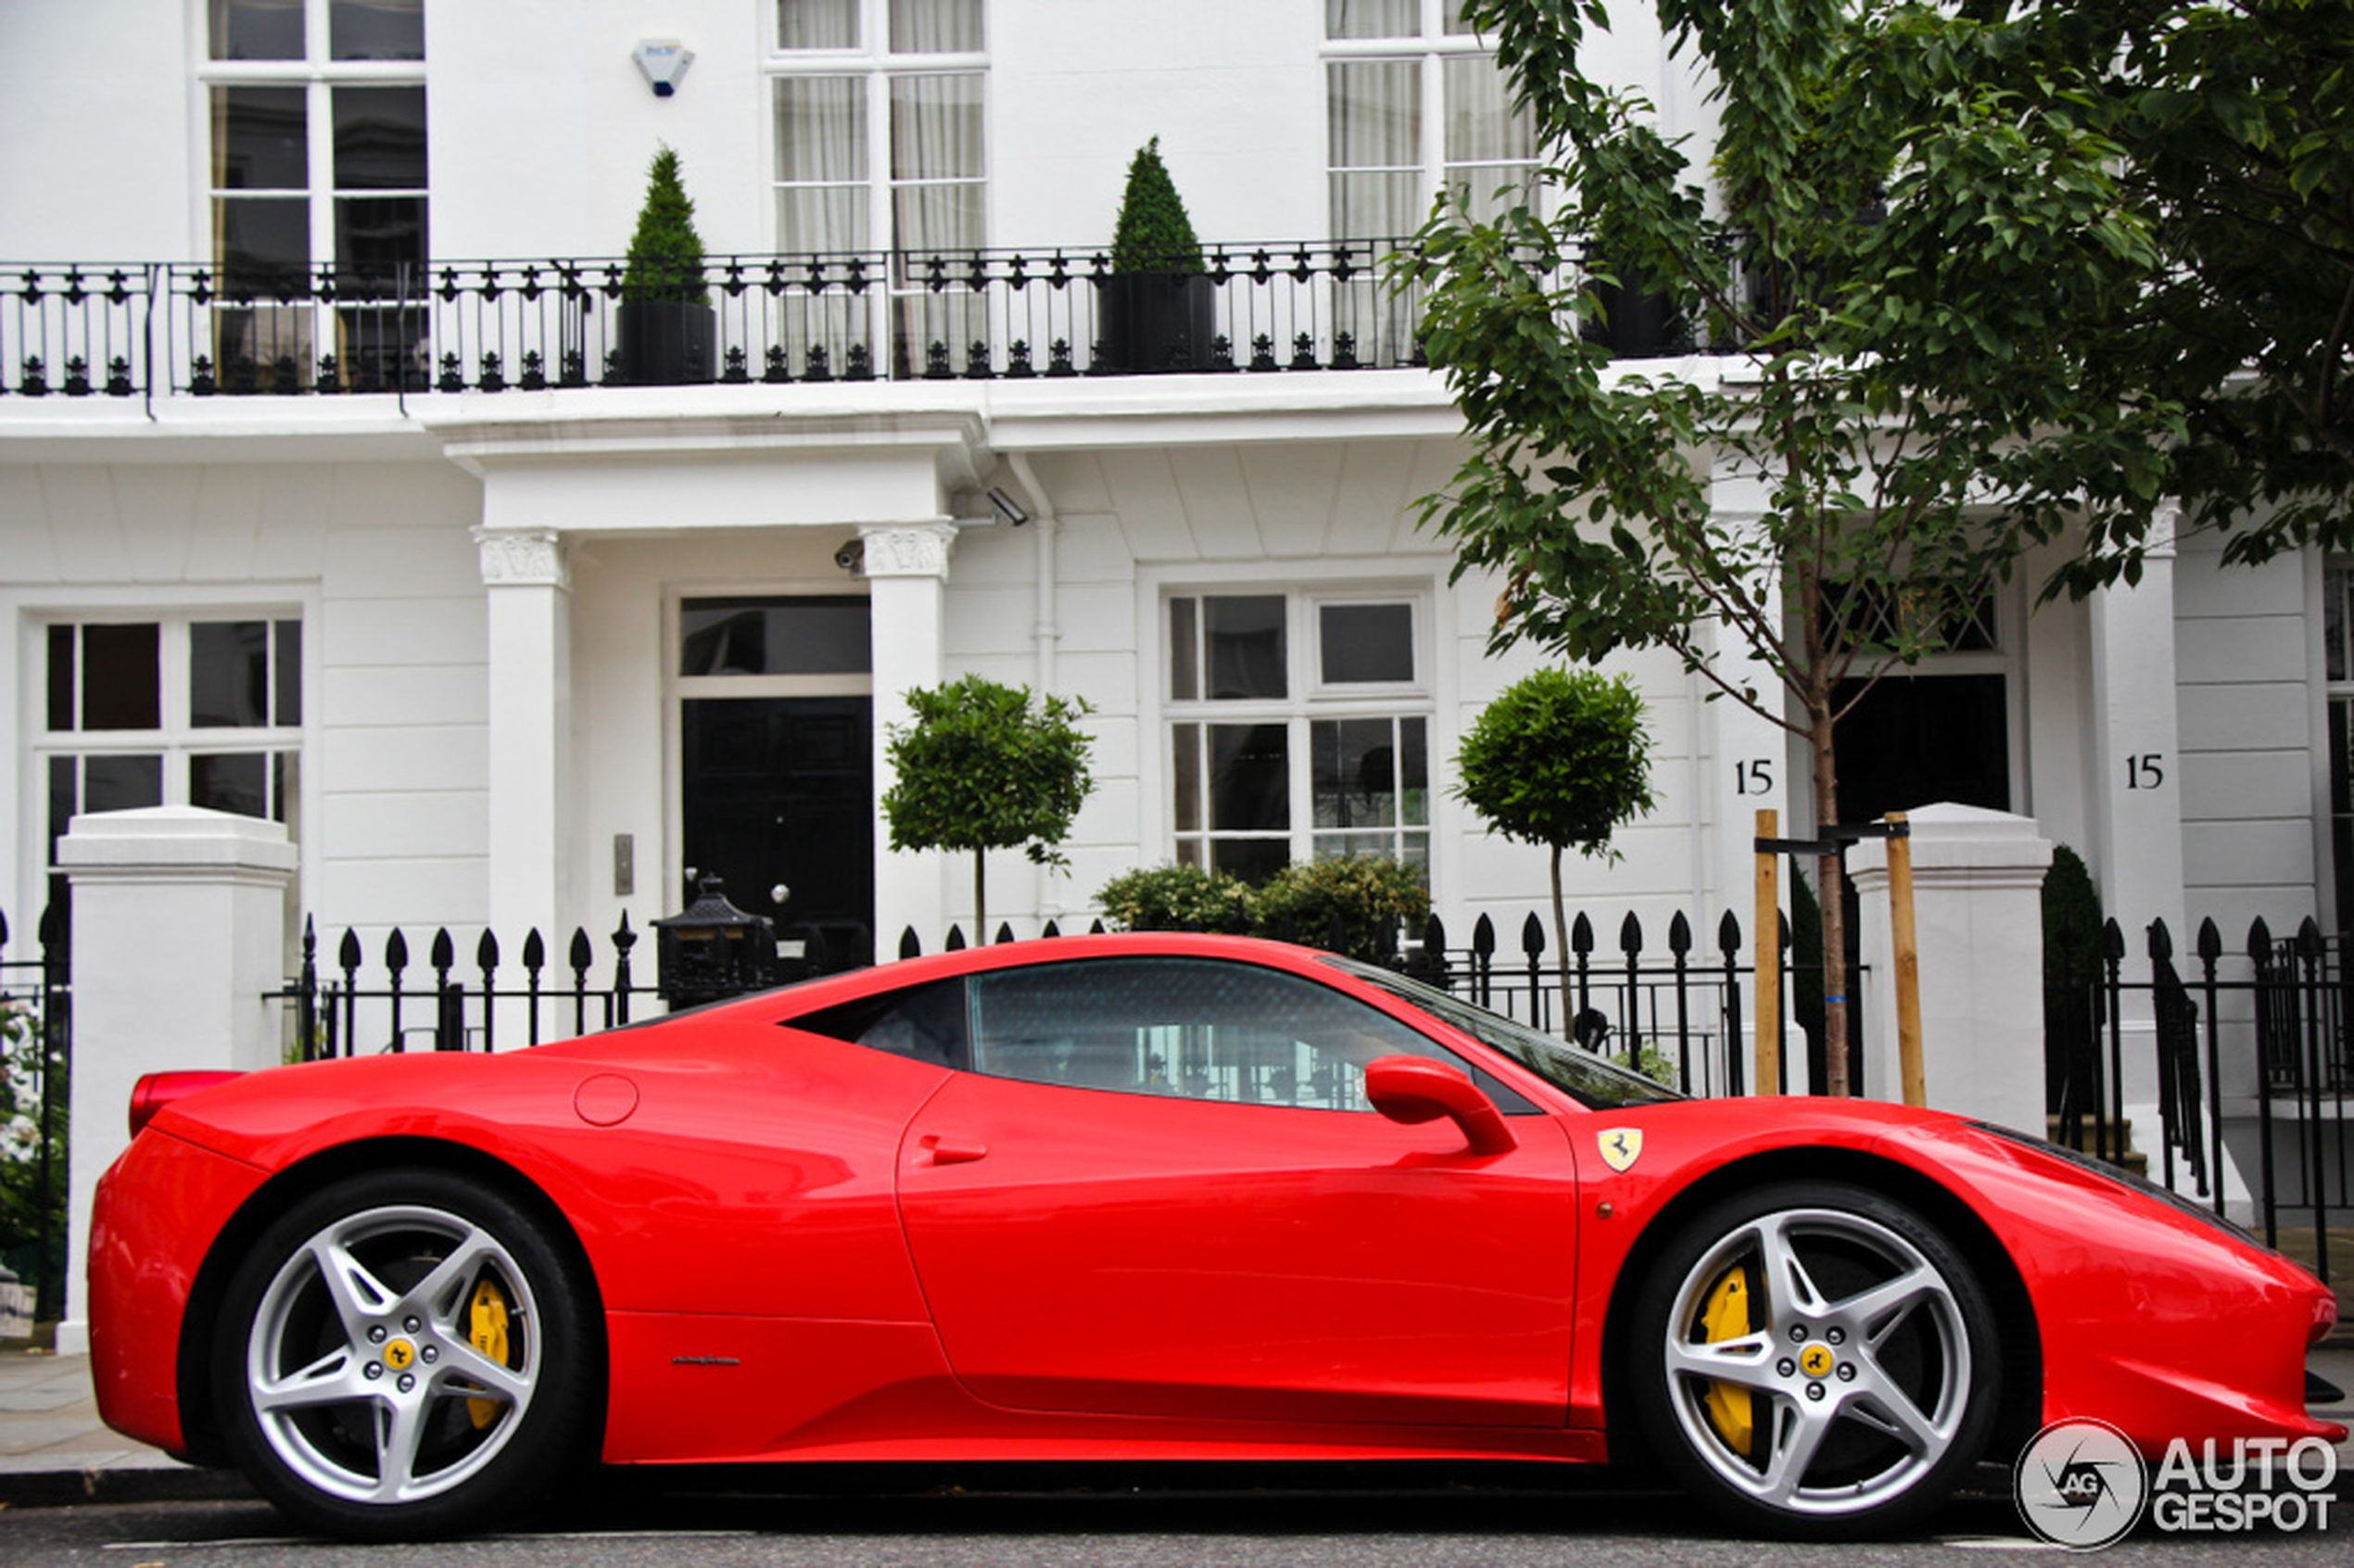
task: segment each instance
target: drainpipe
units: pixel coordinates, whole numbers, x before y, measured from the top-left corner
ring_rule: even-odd
[[[1006,452],[1005,460],[1034,508],[1031,523],[1035,553],[1036,601],[1033,631],[1036,689],[1044,696],[1056,692],[1057,642],[1060,635],[1057,617],[1058,520],[1050,496],[1035,476],[1025,453]],[[1055,868],[1042,866],[1036,868],[1036,904],[1041,921],[1058,918],[1063,911],[1062,886]]]

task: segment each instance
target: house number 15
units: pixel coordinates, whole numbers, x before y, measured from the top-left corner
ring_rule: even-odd
[[[1766,794],[1772,792],[1773,785],[1770,759],[1759,758],[1736,761],[1736,795]]]
[[[2126,758],[2128,787],[2130,790],[2157,790],[2166,781],[2162,761],[2163,753],[2150,752],[2130,755]]]

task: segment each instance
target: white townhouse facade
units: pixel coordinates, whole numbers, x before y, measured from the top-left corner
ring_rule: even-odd
[[[291,899],[322,929],[601,932],[677,912],[690,873],[720,873],[738,904],[868,951],[972,919],[965,865],[890,851],[874,808],[904,691],[973,672],[1088,701],[1096,781],[1060,875],[1007,854],[991,865],[991,924],[1082,926],[1109,876],[1180,859],[1254,873],[1323,852],[1368,849],[1413,860],[1453,932],[1541,904],[1545,855],[1490,836],[1454,794],[1454,750],[1482,706],[1539,655],[1486,656],[1495,584],[1449,581],[1450,553],[1416,518],[1462,458],[1457,415],[1369,268],[1379,238],[1411,232],[1443,181],[1501,184],[1534,158],[1483,45],[1433,0],[7,0],[0,35],[0,902],[20,932],[49,894],[57,840],[77,812],[198,804],[281,820],[300,852]],[[2310,554],[2228,571],[2186,539],[2132,589],[2034,608],[2035,562],[1914,678],[1884,688],[1851,727],[1841,761],[1858,815],[1943,798],[2019,813],[2084,856],[2120,920],[2212,917],[2227,934],[2349,917],[2347,739],[2354,665],[2345,578]],[[1750,922],[1755,809],[1809,821],[1801,759],[1778,730],[1703,692],[1664,654],[1621,660],[1650,704],[1659,801],[1611,863],[1570,866],[1581,907]],[[1217,334],[1156,373],[1105,373],[1095,259],[1107,245],[1131,155],[1156,135],[1216,272]],[[619,355],[618,264],[661,145],[677,149],[710,260],[712,360],[693,385],[644,385]],[[1607,71],[1652,95],[1674,128],[1705,131],[1706,109],[1643,15],[1598,40]]]

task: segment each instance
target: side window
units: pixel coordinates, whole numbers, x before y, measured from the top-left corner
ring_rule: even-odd
[[[993,972],[971,977],[972,1066],[977,1072],[1035,1082],[1247,1104],[1355,1111],[1371,1110],[1363,1092],[1363,1064],[1378,1056],[1402,1053],[1468,1065],[1407,1026],[1348,996],[1301,977],[1215,960],[1157,957],[1098,960]],[[1472,1070],[1506,1111],[1528,1105],[1499,1082]]]
[[[964,980],[952,980],[888,993],[788,1020],[786,1026],[912,1059],[961,1069],[966,1060],[967,1013]]]

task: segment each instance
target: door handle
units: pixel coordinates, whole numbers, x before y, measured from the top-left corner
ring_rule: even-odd
[[[987,1156],[987,1146],[975,1142],[950,1139],[928,1133],[920,1138],[918,1144],[918,1163],[936,1166],[946,1166],[978,1161]]]

